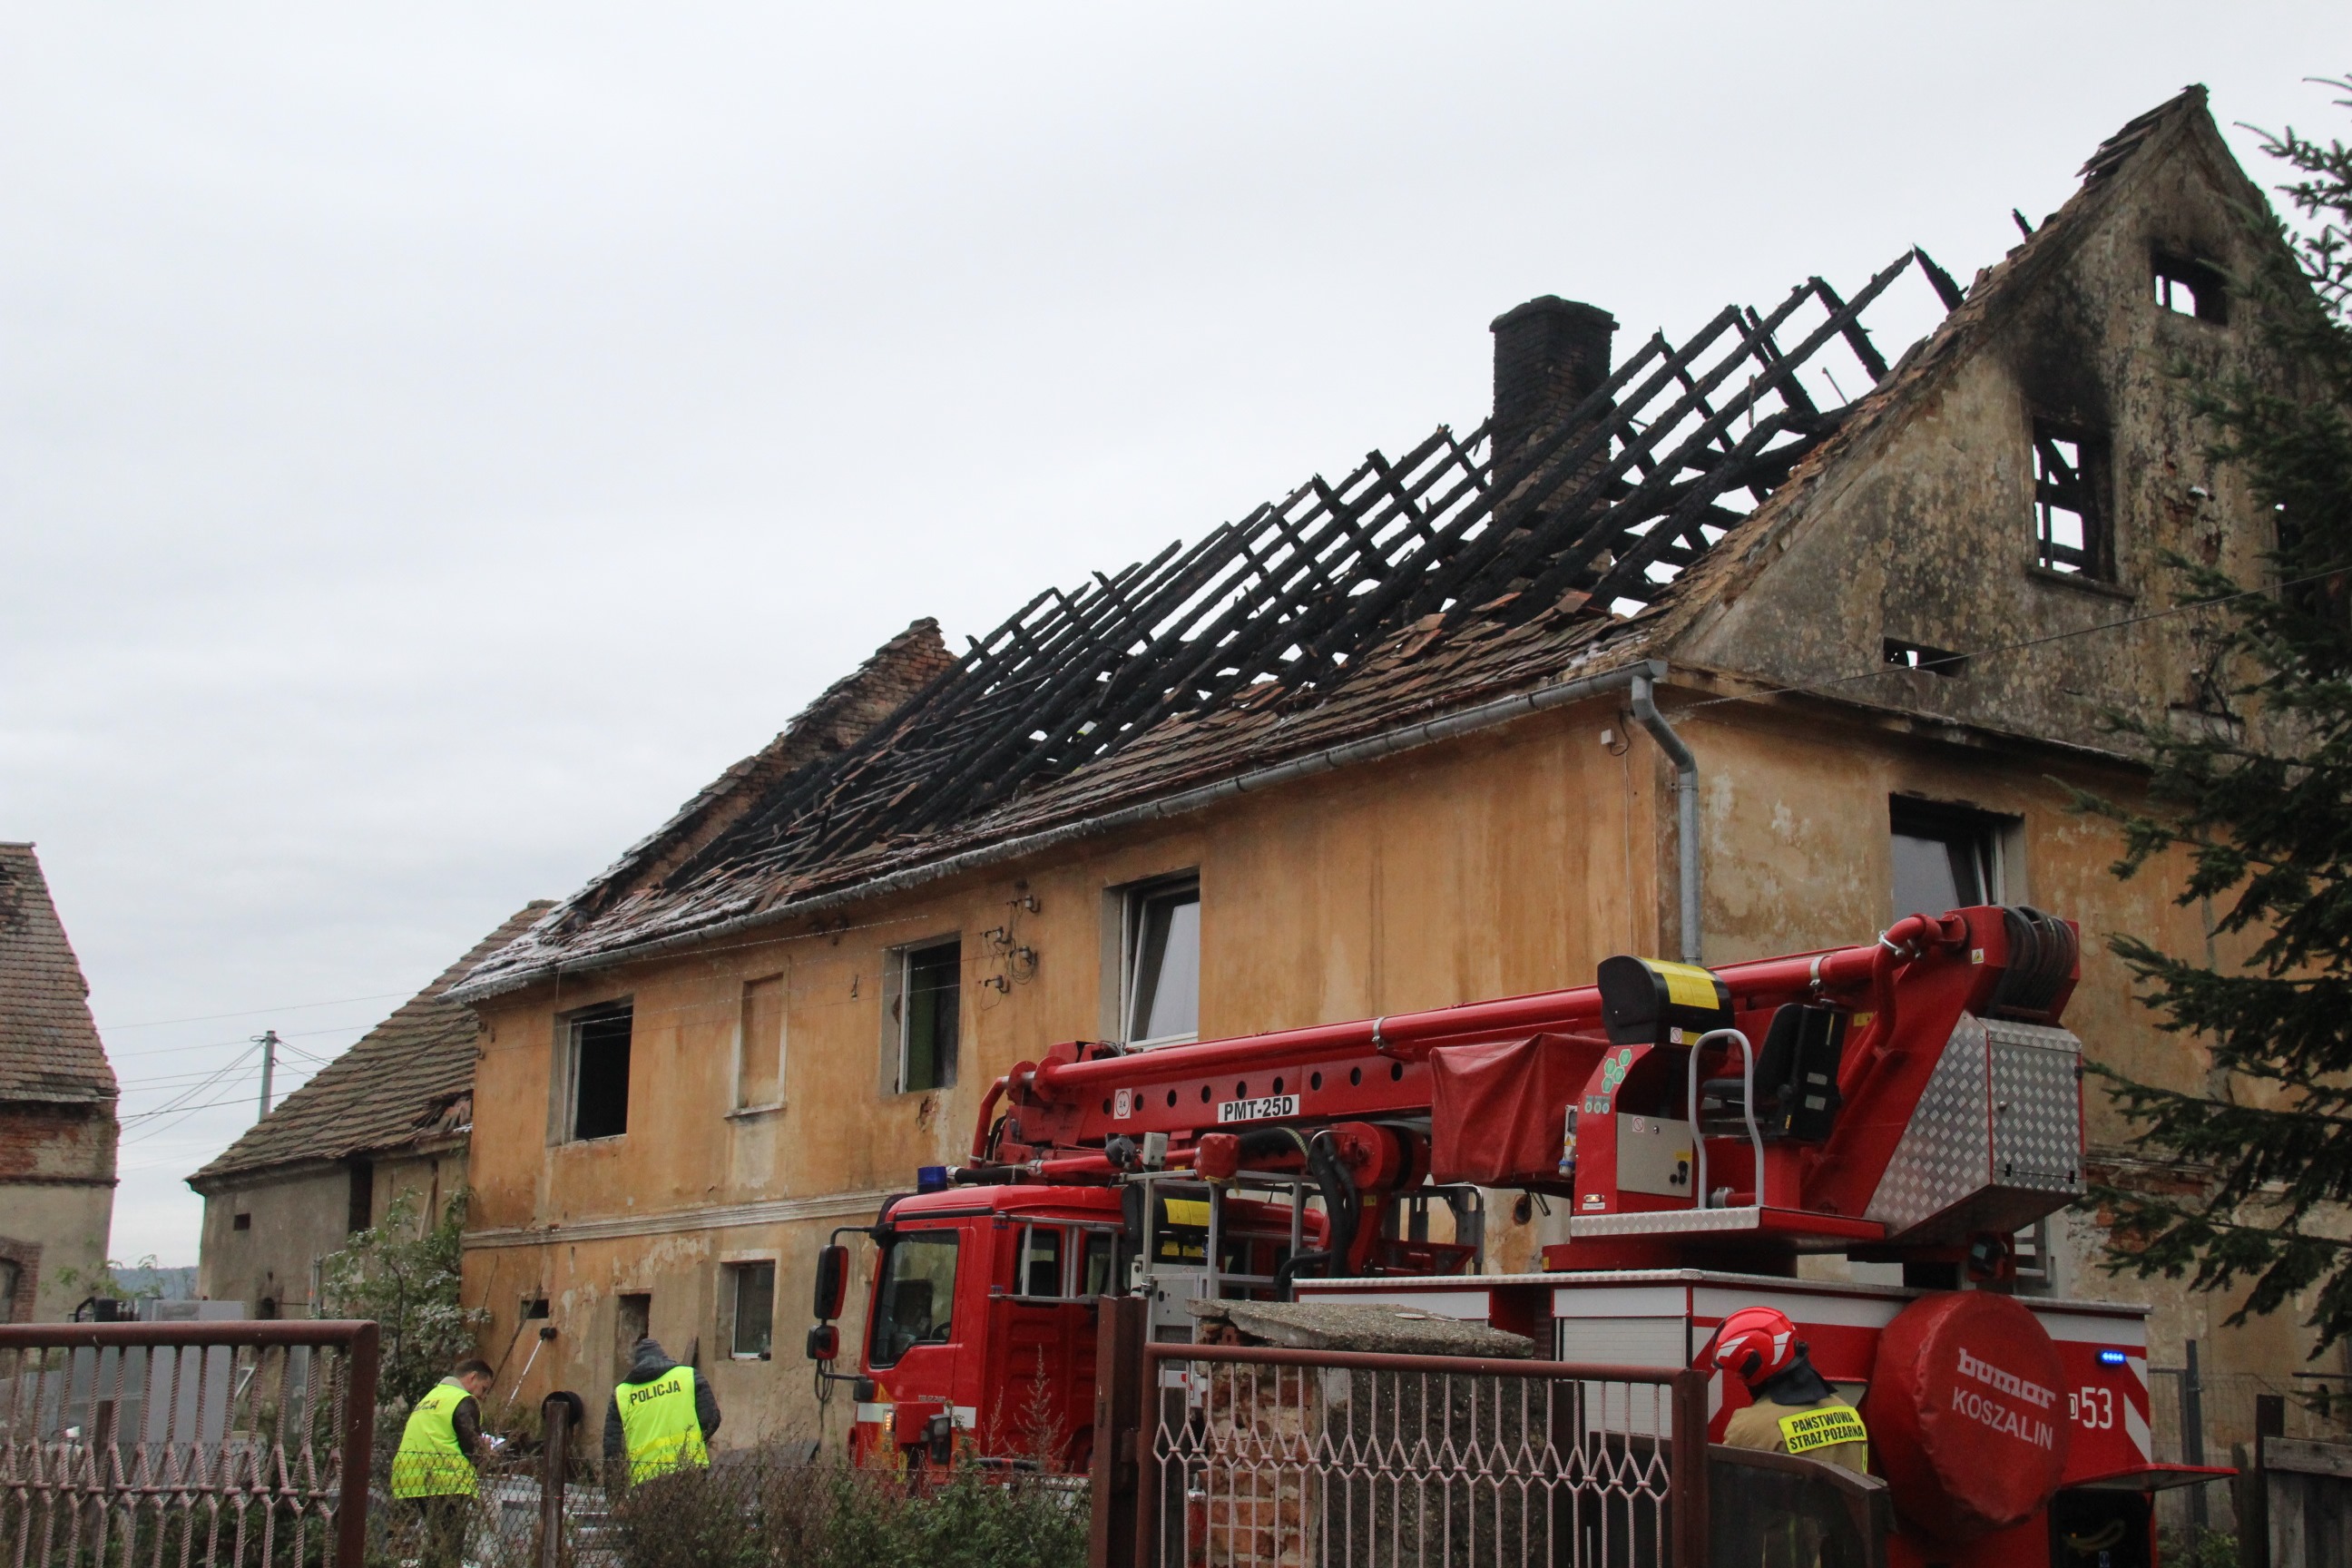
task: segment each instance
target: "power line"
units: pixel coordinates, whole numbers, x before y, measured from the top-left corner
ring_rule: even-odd
[[[411,996],[414,993],[401,992],[357,996],[301,1004],[274,1005],[219,1014],[177,1018],[102,1026],[100,1032],[102,1036],[129,1030],[196,1022],[216,1021],[301,1010],[360,1002]]]

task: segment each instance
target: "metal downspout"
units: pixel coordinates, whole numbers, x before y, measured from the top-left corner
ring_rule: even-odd
[[[1631,685],[1632,713],[1675,765],[1676,774],[1681,956],[1684,963],[1696,965],[1703,963],[1697,764],[1693,753],[1654,703],[1654,680],[1645,668],[1635,671]]]

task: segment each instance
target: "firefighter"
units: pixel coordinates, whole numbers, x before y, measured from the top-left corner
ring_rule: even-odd
[[[1774,1309],[1752,1306],[1731,1314],[1717,1331],[1707,1360],[1713,1367],[1741,1379],[1753,1403],[1731,1415],[1722,1439],[1728,1447],[1786,1453],[1832,1463],[1858,1472],[1867,1472],[1867,1435],[1861,1417],[1814,1369],[1790,1320]]]
[[[625,1482],[635,1484],[687,1466],[709,1466],[709,1440],[720,1426],[720,1412],[708,1380],[696,1369],[673,1362],[656,1341],[648,1336],[635,1342],[629,1373],[614,1389],[604,1424],[604,1447],[608,1471],[621,1475],[625,1459]]]
[[[478,1492],[475,1463],[488,1447],[480,1429],[479,1398],[491,1385],[494,1372],[485,1361],[470,1358],[457,1362],[449,1374],[421,1396],[408,1417],[391,1469],[392,1494],[418,1533],[423,1568],[454,1568],[461,1557]]]

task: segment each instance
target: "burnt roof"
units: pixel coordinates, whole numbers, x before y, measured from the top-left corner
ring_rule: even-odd
[[[426,986],[293,1092],[188,1181],[200,1191],[228,1178],[299,1163],[343,1160],[411,1145],[425,1138],[467,1131],[478,1029],[473,1011],[443,994],[471,967],[518,936],[553,906],[551,900],[534,900],[501,923]]]
[[[1490,420],[1464,435],[1445,426],[1393,459],[1376,450],[1339,482],[1318,477],[1202,538],[1068,591],[1049,587],[846,746],[731,795],[726,826],[656,865],[624,861],[468,975],[457,994],[478,1000],[571,965],[595,964],[752,921],[782,919],[891,877],[1563,679],[1628,664],[1655,650],[1735,574],[1722,544],[1790,509],[1860,421],[1885,419],[1895,391],[1950,363],[1963,289],[1916,248],[1843,295],[1817,276],[1767,310],[1727,305],[1679,343],[1655,332],[1498,466]],[[1864,322],[1869,307],[1915,266],[1952,316],[1892,366]],[[2172,117],[2204,104],[2193,88],[2102,143],[2070,214]],[[2076,222],[2049,224],[1993,276],[2007,274]]]
[[[88,986],[54,905],[32,843],[0,842],[0,1100],[85,1102],[117,1098],[118,1087],[87,1003]]]

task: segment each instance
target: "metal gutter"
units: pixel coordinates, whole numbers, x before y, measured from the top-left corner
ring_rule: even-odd
[[[1697,916],[1696,766],[1693,755],[1654,705],[1653,688],[1669,673],[1665,660],[1646,659],[1617,668],[1560,681],[1179,793],[972,849],[834,891],[761,910],[671,936],[545,965],[477,984],[460,984],[443,993],[446,999],[468,1005],[519,990],[555,974],[582,973],[641,961],[740,932],[900,892],[929,882],[1051,849],[1076,840],[1193,813],[1250,793],[1433,744],[1607,692],[1631,690],[1636,718],[1676,764],[1680,803],[1683,952],[1691,963],[1699,948]]]

